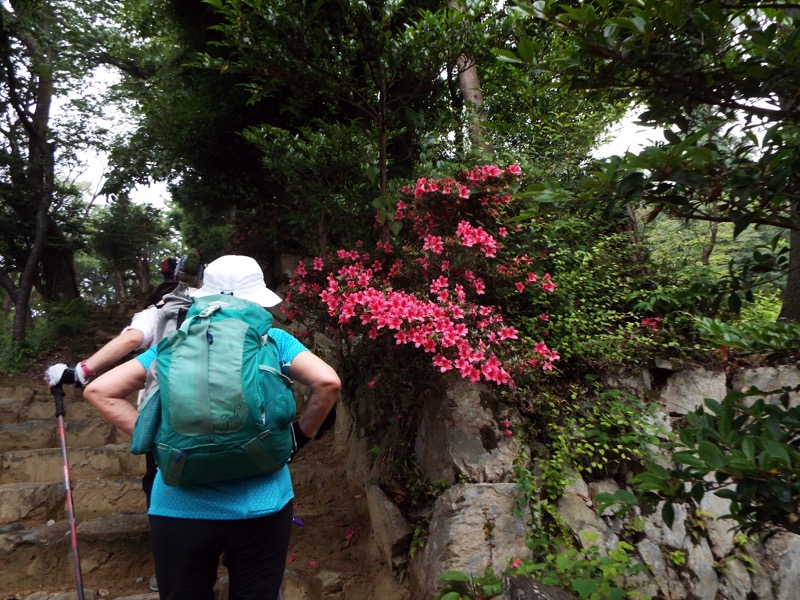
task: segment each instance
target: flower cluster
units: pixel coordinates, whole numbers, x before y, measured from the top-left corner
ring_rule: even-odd
[[[532,258],[527,255],[509,256],[503,241],[512,234],[499,221],[514,199],[509,190],[521,174],[517,164],[503,169],[493,165],[476,167],[453,178],[436,179],[420,178],[414,186],[404,187],[394,212],[394,222],[403,226],[391,228],[399,232],[390,242],[380,241],[374,250],[366,251],[362,244],[352,250],[339,250],[324,258],[316,257],[311,265],[300,263],[294,273],[287,301],[289,317],[333,328],[350,336],[363,335],[373,340],[388,336],[397,344],[411,345],[430,355],[432,363],[440,372],[454,371],[470,382],[486,381],[501,385],[513,385],[512,372],[535,368],[550,371],[559,356],[542,341],[522,340],[518,330],[504,321],[501,309],[486,298],[489,291],[496,300],[499,289],[511,294],[552,292],[556,287],[549,274],[536,275]],[[545,323],[549,317],[537,311],[538,322]]]
[[[641,320],[641,325],[650,329],[654,333],[658,333],[659,329],[658,328],[661,323],[663,319],[658,317],[646,317]]]

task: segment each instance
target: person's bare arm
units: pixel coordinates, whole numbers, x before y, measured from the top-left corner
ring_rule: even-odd
[[[299,419],[298,424],[303,433],[310,438],[315,437],[323,422],[335,404],[341,388],[341,382],[334,369],[310,351],[303,351],[292,360],[288,371],[291,378],[311,389],[311,395],[307,407]]]
[[[110,423],[127,434],[132,434],[139,412],[126,398],[133,393],[144,387],[146,371],[140,362],[134,359],[124,363],[105,373],[87,385],[83,394],[85,399]]]
[[[91,373],[99,373],[137,349],[140,348],[144,340],[144,336],[143,332],[137,329],[128,329],[110,341],[84,361],[87,367]]]

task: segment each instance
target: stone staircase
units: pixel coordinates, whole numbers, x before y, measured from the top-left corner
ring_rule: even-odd
[[[24,599],[35,592],[51,592],[77,590],[72,556],[70,529],[64,491],[64,469],[54,398],[42,380],[0,382],[0,598]],[[144,472],[144,459],[128,452],[129,437],[106,423],[83,401],[81,391],[65,385],[65,426],[82,576],[86,598],[131,596],[157,599],[157,594],[149,593],[148,582],[153,572],[145,500],[140,478]],[[53,360],[70,363],[88,355],[118,333],[129,322],[131,310],[98,313],[94,329]]]

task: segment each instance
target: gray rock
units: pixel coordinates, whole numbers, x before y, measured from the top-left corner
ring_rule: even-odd
[[[734,378],[734,388],[744,390],[754,387],[762,391],[769,391],[778,389],[785,386],[795,387],[800,385],[800,367],[788,365],[781,365],[776,367],[760,367],[752,369],[746,369],[736,374]],[[789,401],[790,406],[796,406],[800,404],[800,392],[790,392]],[[767,396],[767,400],[777,404],[780,395]]]
[[[597,514],[587,486],[583,479],[577,476],[566,488],[557,504],[559,513],[564,519],[573,533],[581,542],[584,548],[595,545],[606,551],[615,548],[618,540],[615,534],[609,529],[604,521]]]
[[[405,518],[395,504],[391,502],[377,485],[370,485],[367,489],[367,502],[375,544],[385,564],[392,564],[401,560],[408,551],[408,546],[412,532]]]
[[[503,591],[502,600],[577,600],[576,596],[559,588],[543,584],[530,578],[505,576],[502,583]]]
[[[464,478],[471,482],[496,482],[507,481],[513,472],[513,460],[520,450],[513,436],[504,436],[499,416],[488,409],[486,399],[494,400],[494,392],[484,385],[469,383],[463,380],[454,380],[448,385],[445,394],[431,399],[423,405],[423,413],[415,446],[415,451],[426,477],[431,481],[441,480],[452,483]]]
[[[730,501],[711,493],[705,495],[700,503],[700,508],[709,515],[706,519],[706,525],[714,554],[718,560],[729,555],[734,550],[735,533],[734,528],[735,522],[730,519],[723,519],[722,516],[730,513]]]
[[[752,589],[752,583],[750,574],[744,564],[736,559],[726,560],[720,571],[718,596],[722,600],[747,600]]]
[[[796,600],[800,591],[800,536],[787,533],[782,533],[774,536],[766,543],[767,559],[768,565],[774,567],[771,571],[773,582],[777,590],[776,600]]]
[[[719,587],[719,583],[717,573],[714,567],[714,558],[708,543],[703,537],[695,544],[690,544],[688,548],[688,555],[686,567],[694,576],[692,591],[695,598],[715,598]]]
[[[700,369],[688,371],[681,371],[669,377],[666,387],[661,394],[662,400],[669,414],[684,415],[703,405],[706,398],[710,398],[721,401],[727,393],[726,376],[724,372],[712,372]]]
[[[666,563],[659,546],[648,538],[645,538],[636,545],[636,549],[644,564],[648,566],[652,574],[652,578],[659,589],[663,591],[669,589],[669,578]]]
[[[496,484],[459,484],[448,489],[437,499],[430,525],[430,531],[425,547],[411,560],[410,573],[422,598],[432,598],[437,588],[439,578],[445,571],[456,570],[473,575],[481,575],[488,566],[498,571],[504,569],[510,559],[528,557],[529,553],[525,545],[527,514],[515,517],[518,493],[513,484],[500,483]]]

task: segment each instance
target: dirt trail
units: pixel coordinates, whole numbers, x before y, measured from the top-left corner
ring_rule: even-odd
[[[327,597],[345,600],[410,600],[411,596],[406,580],[400,581],[392,573],[390,567],[381,563],[373,541],[365,492],[348,482],[344,466],[334,450],[332,430],[328,430],[319,439],[305,447],[299,454],[294,477],[296,526],[292,534],[284,596],[284,600],[295,600],[291,594],[295,587],[308,588],[307,600]]]

